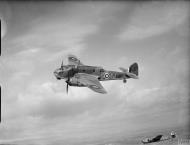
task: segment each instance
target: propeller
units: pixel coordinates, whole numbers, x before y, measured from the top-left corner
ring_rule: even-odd
[[[67,82],[66,91],[68,95],[68,86],[69,86]]]
[[[67,85],[66,86],[66,91],[68,95],[69,82],[70,82],[70,76],[68,74],[68,80],[66,81]]]
[[[72,77],[73,73],[73,69],[71,68],[64,68],[63,62],[62,60],[61,67],[62,72],[63,71],[65,71],[63,70],[68,71],[68,78],[65,82],[67,83],[66,87],[66,91],[68,95],[68,91],[70,83],[70,77]]]
[[[68,79],[66,81],[67,84],[66,89],[67,94],[68,94],[69,84],[70,80],[70,76],[72,72],[71,73],[69,68],[68,73]]]
[[[67,85],[66,86],[66,91],[68,95],[68,93],[69,81],[70,81],[69,72],[68,75],[68,80],[66,80]],[[63,67],[63,62],[62,60],[61,66],[62,67],[60,67],[62,71],[64,70]]]

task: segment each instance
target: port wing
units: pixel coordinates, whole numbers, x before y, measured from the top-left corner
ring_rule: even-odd
[[[107,93],[106,91],[99,81],[95,76],[87,74],[81,73],[77,73],[79,74],[75,74],[77,75],[75,76],[81,84],[83,84],[92,90],[99,93],[103,93],[103,94]]]

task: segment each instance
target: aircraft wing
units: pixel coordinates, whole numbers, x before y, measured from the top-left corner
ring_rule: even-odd
[[[155,142],[157,141],[160,141],[163,135],[157,135],[156,137],[151,140]]]
[[[101,93],[107,93],[106,91],[101,84],[97,78],[92,75],[81,73],[76,74],[75,76],[78,80],[79,82],[85,85],[89,88],[96,92]]]
[[[69,55],[68,58],[68,65],[83,65],[77,57],[73,55]]]

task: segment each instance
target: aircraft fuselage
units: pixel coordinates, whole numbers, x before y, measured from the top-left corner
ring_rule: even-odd
[[[59,76],[61,77],[59,78],[68,78],[68,76],[72,77],[77,73],[84,73],[92,75],[97,76],[97,77],[99,81],[114,80],[121,80],[129,78],[126,74],[122,72],[112,71],[108,71],[102,68],[103,67],[93,66],[86,66],[82,65],[80,66],[68,65],[67,67],[71,68],[67,71],[69,72],[62,71],[64,72],[60,72]]]

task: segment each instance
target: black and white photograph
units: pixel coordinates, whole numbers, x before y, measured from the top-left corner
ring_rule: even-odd
[[[166,1],[157,0],[145,1],[111,1],[107,0],[101,1],[82,0],[78,1],[28,0],[10,1],[2,0],[0,4],[1,36],[0,71],[1,100],[0,135],[0,145],[146,145],[190,145],[190,28],[190,1],[186,0]]]

